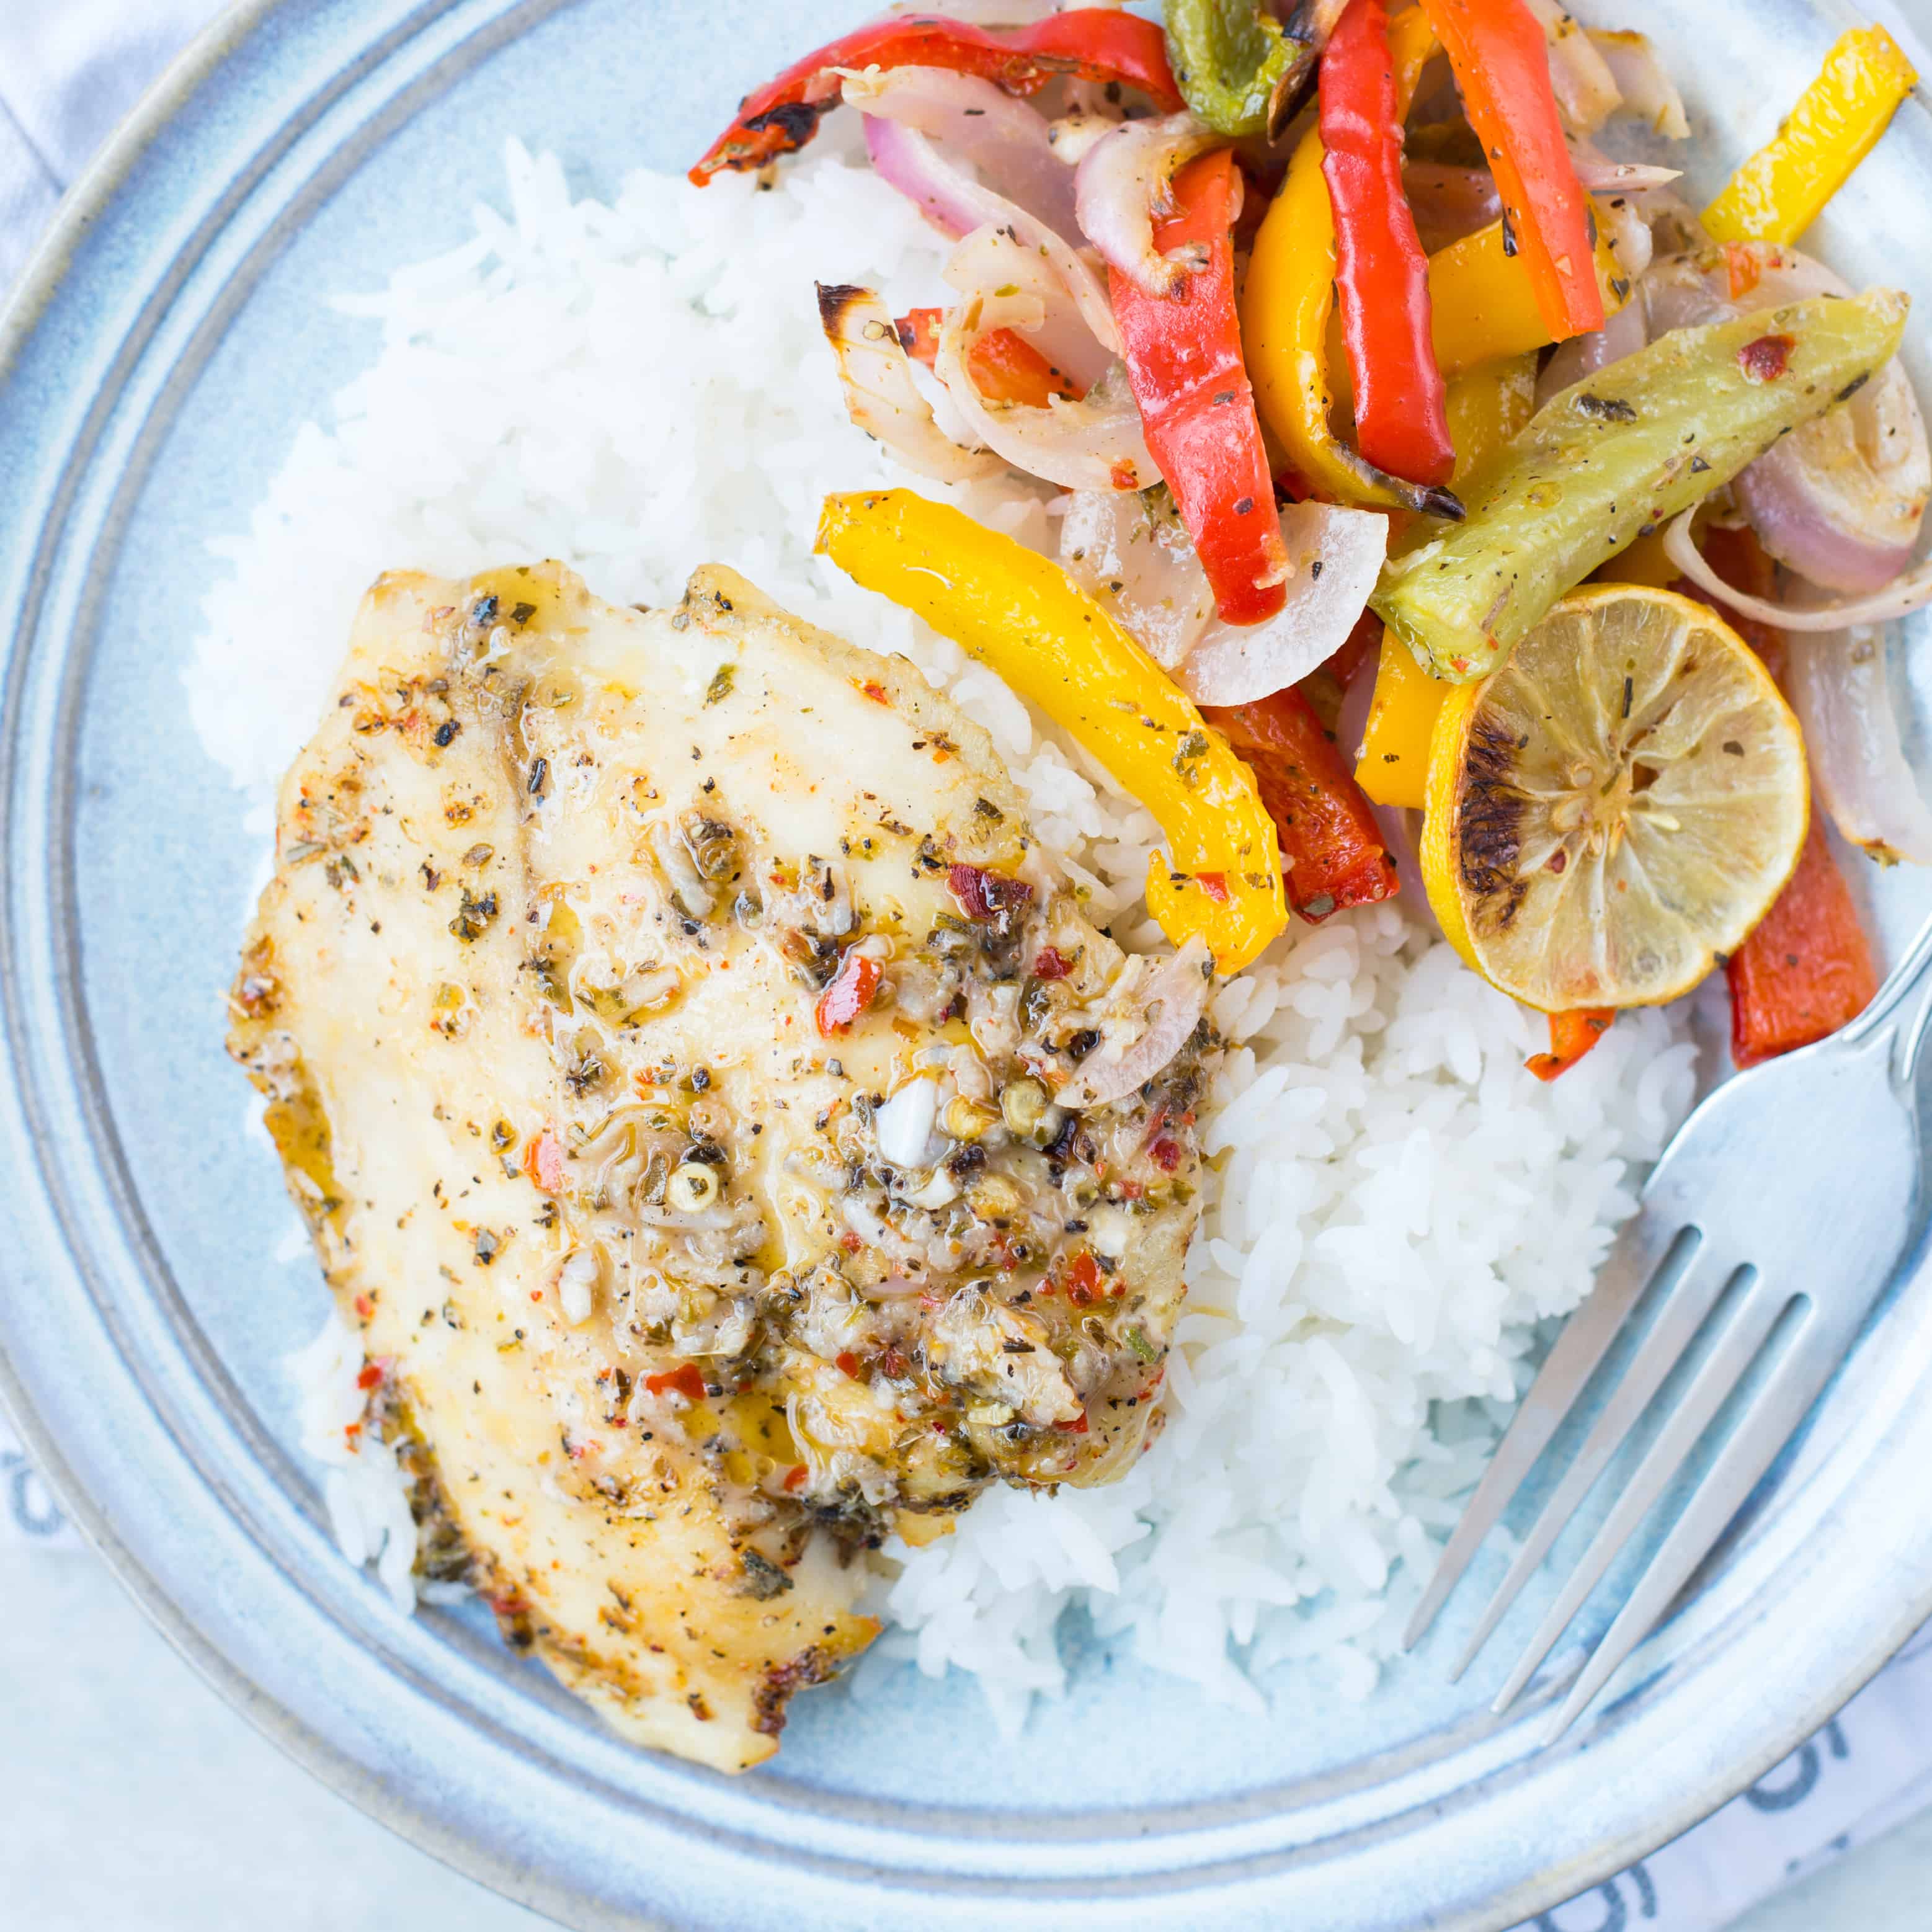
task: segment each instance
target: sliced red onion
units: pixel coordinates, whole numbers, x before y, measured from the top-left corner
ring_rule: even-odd
[[[1646,346],[1648,335],[1644,303],[1640,290],[1621,309],[1608,316],[1603,329],[1572,338],[1558,346],[1538,377],[1534,404],[1539,410],[1555,394]]]
[[[1848,296],[1850,286],[1822,263],[1791,248],[1761,243],[1744,243],[1674,256],[1654,262],[1642,285],[1652,338],[1673,329],[1731,320],[1744,314],[1787,304],[1824,294]]]
[[[1019,253],[1034,252],[1051,268],[1094,337],[1110,358],[1121,353],[1121,341],[1105,284],[1090,262],[1046,223],[979,182],[937,149],[928,139],[913,128],[869,116],[865,122],[868,152],[883,176],[949,233],[967,236],[982,228],[1003,232]],[[948,279],[956,288],[963,286],[949,265]],[[1055,356],[1058,365],[1072,370],[1072,364]]]
[[[1932,455],[1921,410],[1903,367],[1894,361],[1847,400],[1804,424],[1744,470],[1732,488],[1767,551],[1799,575],[1826,588],[1856,595],[1877,593],[1898,579],[1912,560],[1932,486]],[[1796,250],[1767,244],[1744,244],[1675,257],[1657,264],[1640,285],[1652,336],[1822,295],[1848,296],[1850,286],[1825,266]]]
[[[1145,444],[1142,419],[1122,364],[1115,364],[1080,401],[1054,397],[1046,409],[1017,404],[989,405],[979,392],[969,365],[971,350],[982,336],[1001,327],[1031,334],[1044,320],[1042,304],[1031,295],[975,292],[948,311],[939,336],[935,371],[968,429],[1022,470],[1069,489],[1133,490],[1151,486],[1160,476]]]
[[[1282,610],[1261,624],[1239,627],[1216,620],[1208,626],[1179,669],[1176,680],[1198,704],[1233,706],[1269,696],[1304,677],[1340,648],[1360,616],[1386,558],[1389,521],[1384,514],[1310,502],[1288,506],[1281,514],[1282,532],[1293,567]]]
[[[1740,614],[1792,633],[1823,633],[1853,626],[1882,624],[1932,603],[1932,562],[1897,578],[1883,590],[1870,596],[1811,604],[1786,604],[1745,594],[1729,584],[1704,560],[1692,539],[1690,527],[1695,509],[1683,512],[1666,527],[1664,541],[1667,554],[1688,579]]]
[[[1527,0],[1528,7],[1542,26],[1547,42],[1550,76],[1560,112],[1567,126],[1584,135],[1596,132],[1617,109],[1620,98],[1617,85],[1604,58],[1582,26],[1556,0]]]
[[[980,77],[939,68],[913,66],[850,73],[844,76],[844,100],[871,117],[888,120],[944,142],[951,151],[977,167],[987,184],[1038,217],[1064,238],[1077,243],[1073,170],[1050,141],[1047,121],[1030,106]]]
[[[1071,1079],[1054,1095],[1058,1105],[1073,1111],[1099,1106],[1131,1094],[1162,1070],[1187,1042],[1204,1009],[1212,982],[1212,958],[1204,942],[1197,935],[1129,992],[1133,1010],[1150,1016],[1146,1029],[1124,1049],[1112,1040],[1106,1042],[1082,1060]]]
[[[1802,576],[1827,589],[1854,594],[1875,592],[1898,578],[1910,565],[1932,484],[1932,452],[1909,378],[1896,360],[1882,370],[1849,402],[1802,424],[1746,468],[1733,484],[1736,499],[1768,552]]]
[[[1654,132],[1670,140],[1687,139],[1690,131],[1682,98],[1646,35],[1636,32],[1590,30],[1587,37],[1608,71],[1621,100],[1618,114],[1643,119]]]
[[[818,284],[818,294],[822,326],[835,353],[848,414],[854,424],[884,445],[906,468],[937,481],[956,482],[1000,472],[1006,465],[990,451],[968,451],[952,442],[939,428],[929,405],[918,392],[890,311],[875,292],[862,286]]]
[[[1881,632],[1860,630],[1791,636],[1788,640],[1785,686],[1802,729],[1817,796],[1840,834],[1880,861],[1932,864],[1932,818],[1902,749]]]
[[[1573,160],[1580,184],[1592,194],[1636,193],[1664,187],[1682,178],[1682,171],[1660,166],[1618,161],[1596,152],[1586,143],[1577,142],[1573,147]]]
[[[1215,598],[1192,543],[1167,492],[1129,494],[1111,490],[1077,492],[1067,499],[1060,537],[1059,560],[1071,576],[1116,616],[1163,668],[1172,670],[1185,657],[1215,613]]]
[[[862,122],[869,158],[883,179],[916,206],[927,220],[950,236],[962,236],[988,218],[971,189],[978,185],[957,170],[946,166],[926,137],[896,122],[868,116]]]
[[[1222,139],[1190,113],[1183,112],[1147,120],[1123,122],[1108,133],[1081,160],[1075,179],[1078,228],[1112,267],[1129,276],[1148,293],[1163,296],[1174,293],[1195,263],[1180,254],[1163,255],[1154,248],[1154,220],[1174,212],[1171,184],[1176,171],[1192,157],[1220,143]]]
[[[1493,176],[1488,170],[1414,160],[1403,164],[1402,184],[1425,253],[1432,254],[1497,221],[1502,213],[1502,199]]]
[[[1015,238],[1004,226],[976,229],[955,249],[942,274],[949,284],[964,295],[991,289],[1007,289],[1033,296],[1040,304],[1044,319],[1032,340],[1052,365],[1067,374],[1082,389],[1089,388],[1102,376],[1117,357],[1094,334],[1085,298],[1091,294],[1104,303],[1106,296],[1084,261],[1076,260],[1076,268],[1082,278],[1077,289],[1070,289],[1063,272],[1036,244]]]

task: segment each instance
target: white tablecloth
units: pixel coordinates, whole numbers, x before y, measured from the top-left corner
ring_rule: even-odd
[[[1700,1828],[1599,1888],[1533,1922],[1528,1932],[1717,1932],[1758,1900],[1932,1804],[1932,1630],[1926,1631],[1836,1719],[1772,1773]],[[219,10],[213,0],[0,0],[0,288],[12,284],[64,192],[144,87],[192,32]],[[0,1423],[0,1540],[71,1549],[79,1540],[31,1465]]]

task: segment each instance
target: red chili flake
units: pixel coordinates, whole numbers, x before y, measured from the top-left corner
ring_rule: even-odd
[[[881,1371],[890,1378],[903,1377],[907,1372],[910,1366],[907,1358],[894,1346],[888,1345],[880,1355],[880,1365]]]
[[[1228,903],[1229,896],[1225,872],[1208,872],[1195,874],[1196,881],[1208,897],[1219,904]]]
[[[849,1378],[856,1379],[860,1377],[861,1366],[859,1359],[856,1354],[849,1351],[840,1352],[835,1358],[836,1364],[839,1370]]]
[[[1175,1171],[1181,1160],[1183,1150],[1179,1144],[1170,1137],[1162,1135],[1154,1141],[1149,1148],[1150,1156],[1163,1171],[1170,1173]]]
[[[804,1485],[808,1473],[807,1466],[801,1464],[794,1466],[789,1468],[783,1479],[782,1486],[788,1492],[794,1492]]]
[[[857,1254],[863,1246],[862,1239],[855,1232],[848,1232],[839,1237],[839,1245],[848,1252]]]
[[[1067,1290],[1070,1298],[1078,1306],[1089,1305],[1094,1299],[1101,1280],[1100,1272],[1096,1258],[1090,1251],[1083,1250],[1075,1258],[1068,1274]]]
[[[1080,1416],[1071,1422],[1057,1422],[1054,1426],[1060,1432],[1073,1434],[1085,1434],[1090,1430],[1088,1415],[1083,1412]]]
[[[645,1388],[653,1395],[670,1390],[694,1403],[704,1399],[706,1392],[701,1373],[694,1364],[686,1363],[674,1371],[646,1376]]]
[[[1109,478],[1114,489],[1124,492],[1136,490],[1140,488],[1137,471],[1131,461],[1122,458],[1114,462],[1110,469]]]
[[[358,1420],[346,1425],[344,1430],[344,1437],[352,1442],[362,1431],[363,1424]]]
[[[543,1298],[543,1292],[542,1289],[531,1290],[530,1298],[533,1303],[540,1303]]]
[[[383,1379],[383,1372],[376,1364],[370,1362],[365,1364],[356,1377],[356,1385],[359,1390],[367,1390],[375,1388]]]
[[[1726,272],[1730,296],[1735,301],[1742,298],[1757,286],[1762,269],[1757,254],[1748,246],[1733,242],[1724,243],[1723,250]]]
[[[978,922],[1000,921],[1006,914],[1025,906],[1033,897],[1032,887],[1024,882],[965,864],[953,864],[948,871],[948,887],[968,916]]]
[[[1766,382],[1786,374],[1790,356],[1796,344],[1795,338],[1787,334],[1774,334],[1761,337],[1744,346],[1738,352],[1738,360],[1747,379],[1756,382]]]
[[[880,964],[868,956],[852,950],[846,954],[835,977],[821,994],[814,1009],[815,1024],[820,1036],[830,1039],[848,1028],[871,1006],[883,980]]]
[[[352,1306],[358,1315],[365,1320],[372,1317],[374,1312],[374,1304],[368,1297],[359,1294],[354,1298]]]
[[[564,1151],[561,1142],[548,1125],[526,1146],[521,1165],[523,1172],[541,1191],[554,1195],[561,1191],[564,1178]]]
[[[854,685],[868,699],[883,706],[890,704],[890,699],[884,686],[875,680],[855,681]]]
[[[1070,963],[1052,946],[1042,946],[1035,956],[1032,970],[1034,976],[1042,981],[1057,981],[1066,978],[1071,970]]]

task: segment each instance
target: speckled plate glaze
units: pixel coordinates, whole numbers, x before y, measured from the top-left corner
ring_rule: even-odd
[[[628,166],[687,160],[748,85],[859,15],[867,0],[803,8],[745,0],[258,0],[238,8],[167,77],[74,198],[0,338],[0,781],[5,873],[0,970],[8,1070],[0,1081],[0,1388],[63,1496],[154,1616],[222,1691],[340,1791],[453,1864],[574,1927],[928,1928],[1309,1928],[1335,1932],[1504,1927],[1581,1889],[1684,1828],[1767,1768],[1841,1703],[1932,1609],[1932,1280],[1918,1253],[1824,1409],[1678,1610],[1587,1723],[1547,1753],[1535,1739],[1579,1653],[1561,1653],[1510,1721],[1486,1714],[1498,1660],[1455,1689],[1442,1676],[1474,1608],[1475,1589],[1366,1705],[1342,1705],[1312,1678],[1282,1677],[1272,1717],[1232,1714],[1076,1635],[1072,1694],[1003,1747],[969,1684],[904,1678],[869,1702],[836,1691],[802,1698],[776,1766],[736,1782],[621,1746],[472,1618],[438,1612],[406,1620],[336,1556],[293,1436],[279,1355],[312,1331],[323,1297],[269,1262],[287,1214],[273,1160],[243,1133],[249,1098],[221,1052],[221,1000],[256,858],[232,795],[195,746],[182,686],[212,536],[240,526],[296,430],[373,351],[370,329],[330,315],[320,299],[465,237],[472,201],[500,194],[501,136],[556,149],[580,187],[608,193]],[[1700,130],[1694,188],[1766,136],[1852,10],[1796,0],[1604,0],[1605,14],[1658,37]],[[1916,99],[1820,228],[1820,250],[1854,279],[1898,280],[1932,301],[1932,114]],[[1927,898],[1915,880],[1876,880],[1878,922],[1894,950]],[[1932,398],[1925,314],[1910,338],[1920,393]],[[1594,1638],[1607,1612],[1600,1595],[1573,1634]],[[1932,708],[1932,670],[1912,693],[1918,726]]]

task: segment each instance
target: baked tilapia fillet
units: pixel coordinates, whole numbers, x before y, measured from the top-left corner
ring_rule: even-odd
[[[828,1678],[877,1629],[856,1607],[887,1534],[930,1540],[989,1482],[1097,1484],[1121,1474],[1149,1439],[1196,1211],[1196,1112],[1208,1049],[1204,959],[1132,958],[1088,920],[1078,891],[1030,836],[1024,805],[984,733],[904,661],[861,652],[789,617],[728,569],[701,568],[674,610],[612,608],[554,562],[455,582],[397,573],[368,592],[334,698],[281,790],[277,855],[232,995],[231,1050],[267,1099],[266,1118],[340,1307],[368,1355],[369,1432],[396,1444],[415,1479],[422,1567],[484,1593],[505,1629],[632,1738],[731,1770],[769,1756],[795,1690]]]

